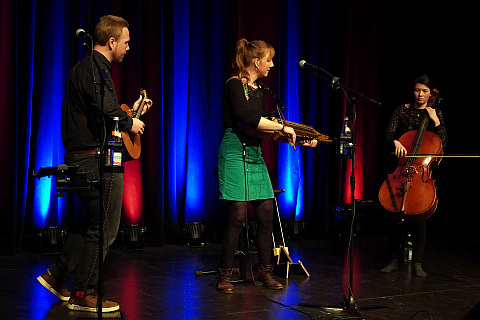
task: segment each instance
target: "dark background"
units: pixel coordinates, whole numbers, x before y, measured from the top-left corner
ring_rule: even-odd
[[[383,131],[394,107],[410,101],[413,80],[423,72],[431,75],[439,88],[449,139],[445,154],[470,154],[479,152],[478,133],[479,112],[477,105],[478,65],[476,43],[479,29],[473,6],[456,6],[451,2],[404,1],[395,3],[377,0],[323,1],[239,1],[41,1],[6,1],[0,3],[0,78],[0,132],[2,136],[0,211],[2,252],[10,254],[26,248],[38,229],[45,226],[65,223],[65,203],[58,200],[53,192],[43,193],[44,188],[54,190],[54,185],[41,186],[30,174],[42,166],[55,166],[63,162],[59,117],[65,80],[71,68],[84,54],[81,41],[74,37],[75,29],[82,28],[91,34],[100,16],[111,14],[122,16],[130,22],[131,49],[122,64],[114,66],[114,78],[121,103],[131,104],[137,98],[139,86],[147,88],[155,106],[144,118],[148,130],[143,138],[142,158],[126,167],[126,185],[135,185],[134,196],[127,190],[124,196],[124,222],[147,225],[150,245],[180,241],[184,222],[202,221],[216,225],[222,216],[223,204],[219,201],[215,177],[216,155],[223,131],[221,116],[221,96],[224,82],[233,71],[230,66],[234,45],[239,38],[266,40],[276,48],[275,67],[264,82],[276,92],[292,112],[285,115],[293,121],[307,124],[332,137],[338,136],[345,115],[351,116],[352,110],[340,90],[333,91],[328,81],[315,77],[297,66],[300,59],[318,65],[341,79],[342,84],[380,102],[380,107],[360,97],[356,98],[356,200],[375,200],[388,168],[390,150],[383,142]],[[267,140],[264,152],[274,187],[296,191],[291,204],[287,195],[280,198],[282,218],[301,218],[320,229],[317,236],[329,236],[332,226],[332,208],[349,200],[350,162],[336,159],[334,145],[295,152]],[[436,175],[439,201],[438,211],[428,220],[429,233],[433,236],[469,241],[478,240],[478,158],[444,158]],[[269,107],[272,111],[276,106],[269,98]]]

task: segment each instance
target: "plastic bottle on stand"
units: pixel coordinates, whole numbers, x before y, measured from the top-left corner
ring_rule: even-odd
[[[404,261],[407,262],[411,262],[413,257],[413,250],[412,239],[411,234],[408,234],[406,240],[405,239],[404,252]]]
[[[122,165],[123,146],[123,142],[121,133],[119,129],[119,117],[113,117],[113,125],[110,138],[107,145],[106,152],[107,152],[106,157],[106,166],[111,167],[121,167]]]
[[[339,154],[340,158],[346,159],[351,158],[351,157],[353,150],[353,143],[351,130],[349,126],[349,118],[345,116],[343,127],[340,135],[339,144]]]

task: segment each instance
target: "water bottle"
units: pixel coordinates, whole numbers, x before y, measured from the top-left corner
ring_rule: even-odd
[[[407,262],[411,262],[412,260],[413,254],[413,250],[411,234],[408,234],[404,245],[404,261]]]
[[[349,126],[349,118],[345,116],[343,127],[340,135],[339,144],[339,154],[340,158],[346,159],[351,158],[351,157],[353,150],[353,143],[351,130]]]
[[[108,141],[106,151],[106,166],[111,167],[121,167],[122,165],[123,146],[123,142],[121,133],[119,129],[119,117],[113,117],[113,124],[110,138]]]

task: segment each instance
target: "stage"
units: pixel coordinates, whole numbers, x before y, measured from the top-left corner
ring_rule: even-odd
[[[195,248],[179,245],[167,245],[160,247],[147,247],[142,251],[128,252],[118,247],[111,249],[107,263],[104,298],[120,302],[120,313],[104,313],[104,318],[110,317],[133,320],[160,319],[357,319],[351,312],[322,308],[299,306],[299,304],[311,304],[321,306],[343,306],[343,298],[348,295],[348,264],[345,260],[346,238],[340,235],[325,239],[303,239],[286,242],[293,262],[301,260],[311,277],[301,273],[290,272],[288,279],[278,277],[285,286],[283,290],[270,290],[248,282],[235,284],[235,294],[223,294],[215,290],[216,281],[213,273],[196,276],[195,272],[215,269],[220,252],[221,244],[208,244],[203,248]],[[353,288],[353,296],[362,318],[371,320],[442,319],[463,319],[480,300],[480,246],[478,242],[443,238],[439,236],[431,236],[428,240],[423,266],[428,275],[425,279],[412,274],[410,264],[401,265],[399,271],[384,275],[380,270],[387,262],[385,233],[358,233],[355,238]],[[2,284],[0,298],[2,309],[2,319],[82,319],[89,315],[95,318],[95,314],[69,311],[66,306],[37,282],[36,278],[48,267],[54,256],[41,253],[23,252],[14,256],[1,256],[0,280]],[[256,261],[256,256],[246,254],[245,259],[248,279],[250,276],[250,261]],[[371,306],[385,306],[388,308],[367,310]]]

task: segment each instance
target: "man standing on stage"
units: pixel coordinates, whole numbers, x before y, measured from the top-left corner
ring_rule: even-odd
[[[145,125],[138,119],[129,117],[121,108],[117,101],[117,95],[111,76],[112,62],[121,62],[129,49],[130,36],[127,21],[120,17],[109,15],[101,18],[95,29],[95,45],[92,52],[93,57],[87,56],[78,63],[69,74],[65,88],[65,99],[62,107],[61,126],[63,145],[66,150],[65,163],[69,166],[79,166],[78,172],[72,178],[73,186],[83,188],[77,193],[85,208],[83,224],[76,224],[66,240],[63,251],[56,260],[37,280],[46,288],[61,299],[68,302],[67,307],[71,310],[96,312],[98,299],[97,294],[99,274],[99,251],[100,209],[103,204],[105,215],[103,227],[104,233],[103,258],[105,258],[108,247],[112,244],[116,237],[119,227],[121,215],[123,184],[123,173],[113,172],[105,172],[103,176],[104,196],[101,200],[98,188],[91,187],[91,182],[100,179],[99,165],[105,165],[99,162],[100,156],[99,151],[104,143],[101,138],[112,126],[114,117],[118,117],[120,131],[129,131],[134,134],[143,134]],[[119,303],[106,300],[102,302],[102,312],[110,312],[119,310]],[[72,271],[77,271],[70,292],[66,289],[65,284]],[[152,105],[152,101],[145,98],[145,106],[142,113],[146,112]],[[133,109],[137,110],[142,100],[142,96],[133,104]],[[102,128],[102,116],[105,120],[105,127]]]

